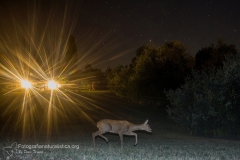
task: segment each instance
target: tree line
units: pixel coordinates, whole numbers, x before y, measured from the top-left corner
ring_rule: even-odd
[[[226,55],[238,53],[235,47],[233,44],[227,45],[224,40],[219,39],[217,45],[211,44],[209,47],[205,47],[198,51],[195,57],[190,54],[187,48],[187,46],[178,41],[167,42],[161,46],[157,46],[153,44],[149,44],[141,47],[136,50],[136,56],[132,59],[130,64],[125,66],[120,65],[114,68],[108,68],[105,73],[109,89],[117,93],[117,94],[135,99],[140,99],[144,97],[156,97],[162,95],[162,91],[172,89],[176,89],[183,84],[186,77],[191,74],[192,70],[199,70],[197,71],[205,70],[214,66],[218,68],[221,67]]]
[[[216,45],[212,44],[199,50],[195,57],[188,53],[187,47],[178,41],[169,42],[159,47],[152,44],[146,45],[141,47],[136,50],[136,55],[132,60],[130,64],[125,66],[120,65],[114,68],[109,68],[105,71],[109,89],[123,96],[134,99],[142,99],[152,97],[158,97],[165,96],[169,103],[166,109],[169,116],[172,119],[191,134],[218,137],[240,139],[240,62],[240,55],[234,44],[226,44],[225,40],[219,39]]]

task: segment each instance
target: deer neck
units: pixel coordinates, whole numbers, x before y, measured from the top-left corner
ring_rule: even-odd
[[[136,124],[130,123],[130,129],[131,131],[140,130],[142,129],[142,124]]]

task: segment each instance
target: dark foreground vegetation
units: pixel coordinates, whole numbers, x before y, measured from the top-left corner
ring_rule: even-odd
[[[170,105],[168,107],[168,113],[172,119],[194,134],[216,137],[236,139],[240,139],[240,116],[239,118],[240,110],[240,54],[236,54],[227,57],[223,65],[222,69],[217,70],[217,72],[215,68],[208,69],[208,72],[194,71],[192,72],[191,77],[186,78],[186,83],[176,90],[171,90],[166,92],[167,98],[170,102]]]

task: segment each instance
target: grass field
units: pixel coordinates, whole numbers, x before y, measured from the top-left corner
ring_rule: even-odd
[[[107,159],[111,160],[118,159],[130,160],[139,159],[167,159],[171,160],[188,159],[214,159],[218,160],[231,159],[240,159],[240,142],[238,141],[215,139],[200,137],[190,136],[186,133],[181,131],[172,121],[168,119],[165,111],[159,106],[149,104],[141,105],[137,103],[132,103],[109,92],[81,92],[80,95],[71,94],[71,98],[76,102],[71,108],[70,104],[66,104],[59,114],[64,111],[64,115],[60,114],[58,118],[52,125],[51,133],[47,134],[46,127],[42,124],[46,114],[46,110],[42,109],[37,102],[33,113],[37,112],[35,123],[29,123],[34,130],[29,129],[23,139],[22,123],[16,124],[16,120],[21,109],[17,109],[19,105],[12,105],[14,109],[4,112],[8,106],[12,104],[12,99],[21,99],[21,92],[14,95],[10,95],[1,99],[1,111],[5,115],[1,114],[1,139],[0,147],[2,151],[0,154],[0,160],[6,159],[25,160],[76,160]],[[93,148],[92,137],[92,133],[97,131],[96,122],[102,118],[119,119],[124,119],[134,123],[142,123],[149,118],[149,124],[152,129],[152,133],[148,133],[143,131],[135,131],[138,135],[138,145],[134,147],[135,138],[130,136],[124,136],[123,141],[123,148],[121,148],[119,137],[118,135],[108,133],[104,135],[109,139],[108,145],[104,140],[99,137],[96,138],[96,148]],[[16,152],[9,154],[5,151],[11,151],[16,146]]]

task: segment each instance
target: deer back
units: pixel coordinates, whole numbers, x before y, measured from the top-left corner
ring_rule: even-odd
[[[125,121],[121,121],[106,119],[104,119],[102,120],[97,123],[97,128],[98,126],[99,130],[106,132],[118,133],[120,132],[124,133],[122,132],[127,132],[129,129],[129,122]]]

